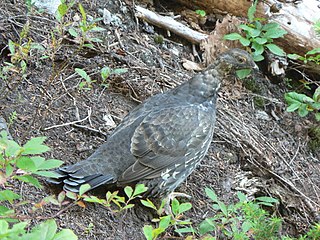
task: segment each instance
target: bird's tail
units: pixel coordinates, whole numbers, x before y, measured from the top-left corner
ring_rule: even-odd
[[[80,166],[76,164],[76,165],[67,166],[63,167],[60,168],[55,171],[59,176],[57,178],[53,178],[47,179],[48,182],[54,184],[62,184],[64,190],[69,191],[75,192],[79,192],[80,186],[84,184],[89,184],[90,186],[90,190],[94,189],[102,185],[107,184],[111,184],[115,182],[115,177],[111,175],[105,175],[98,173],[93,174],[89,174],[85,172],[86,167],[84,166]]]

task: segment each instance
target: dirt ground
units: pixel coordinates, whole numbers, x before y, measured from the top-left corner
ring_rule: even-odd
[[[54,60],[42,59],[37,51],[31,51],[24,79],[17,73],[11,73],[9,81],[0,81],[0,114],[9,122],[10,114],[16,110],[17,118],[10,127],[10,132],[14,139],[21,144],[25,143],[29,138],[37,136],[48,136],[46,143],[52,149],[46,157],[64,160],[67,165],[84,159],[93,153],[96,148],[106,140],[114,127],[107,119],[113,119],[116,125],[137,104],[152,95],[173,87],[189,78],[193,74],[182,67],[182,59],[198,61],[198,57],[193,55],[192,45],[176,37],[168,38],[163,30],[155,28],[135,19],[132,1],[97,1],[82,1],[87,14],[95,18],[100,17],[100,10],[106,8],[118,19],[108,25],[98,22],[106,31],[97,33],[103,42],[95,45],[95,50],[84,50],[78,51],[79,43],[66,32],[62,43],[55,49]],[[229,203],[234,200],[236,191],[241,190],[252,198],[258,196],[271,196],[279,199],[280,203],[273,212],[284,219],[282,232],[294,236],[304,232],[319,217],[320,201],[320,152],[312,152],[308,147],[308,127],[316,123],[312,117],[303,119],[285,111],[286,106],[283,100],[283,95],[286,90],[285,84],[272,84],[265,78],[261,77],[256,83],[261,92],[254,93],[246,89],[240,80],[230,79],[224,83],[219,95],[217,123],[211,147],[207,156],[202,163],[184,183],[179,187],[178,191],[191,195],[193,208],[186,215],[199,222],[211,213],[210,204],[204,192],[204,187],[210,187],[216,191],[221,200]],[[57,214],[61,209],[51,205],[45,206],[42,212],[36,212],[38,216],[54,216],[60,228],[70,228],[82,239],[143,239],[142,226],[150,223],[147,217],[149,210],[141,207],[116,216],[100,205],[87,204],[86,208],[75,206]],[[12,1],[4,0],[0,2],[0,34],[1,64],[10,61],[7,45],[9,39],[18,42],[22,27],[29,22],[29,38],[48,49],[53,49],[54,45],[50,33],[56,26],[53,15],[34,12],[28,13],[23,0]],[[25,184],[19,186],[24,197],[32,202],[38,202],[44,197],[54,192],[51,186],[42,181],[46,187],[42,190],[36,189]],[[101,85],[100,69],[105,66],[128,69],[126,73],[119,75],[110,75],[107,88]],[[80,76],[74,73],[74,68],[82,68],[97,82],[93,83],[91,91],[79,90]],[[75,5],[67,16],[69,22],[75,24],[80,13]],[[164,34],[164,41],[161,45],[155,42],[154,37],[159,33]],[[164,5],[155,10],[149,5],[153,11],[159,10],[162,14],[172,11]],[[163,238],[180,238],[169,231]],[[28,214],[27,207],[21,212]]]

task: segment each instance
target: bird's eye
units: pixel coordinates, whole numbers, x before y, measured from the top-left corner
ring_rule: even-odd
[[[240,63],[245,63],[247,61],[245,57],[241,56],[238,56],[237,59]]]

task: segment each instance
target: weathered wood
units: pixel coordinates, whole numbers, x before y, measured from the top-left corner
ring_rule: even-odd
[[[188,40],[193,43],[199,43],[208,37],[208,35],[195,31],[184,25],[174,20],[173,18],[165,16],[162,16],[142,7],[138,6],[136,6],[136,16],[150,23],[159,27],[170,31]]]
[[[316,20],[320,19],[320,13],[319,2],[315,0],[303,1],[293,2],[295,1],[285,1],[267,0],[263,1],[259,1],[257,9],[256,16],[265,18],[271,21],[277,22],[289,33],[283,38],[275,40],[277,44],[284,48],[287,53],[296,53],[303,56],[305,52],[315,48],[320,47],[320,39],[316,38],[316,34],[313,26]],[[241,16],[246,17],[248,8],[252,5],[252,1],[242,0],[176,0],[192,9],[202,9],[209,13],[228,13],[235,16]],[[277,5],[282,6],[277,8]]]

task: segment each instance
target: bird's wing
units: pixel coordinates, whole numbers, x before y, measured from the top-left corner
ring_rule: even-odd
[[[137,180],[148,179],[159,176],[163,169],[171,165],[180,163],[185,161],[191,153],[200,148],[207,138],[212,136],[214,122],[214,114],[206,108],[198,105],[190,105],[182,107],[174,107],[163,109],[159,111],[150,113],[141,123],[137,128],[134,133],[131,140],[131,152],[137,159],[136,163],[127,169],[117,181],[124,183],[132,182]]]

